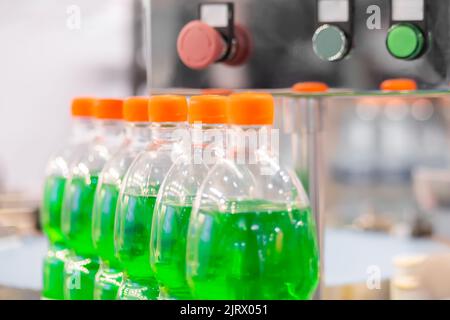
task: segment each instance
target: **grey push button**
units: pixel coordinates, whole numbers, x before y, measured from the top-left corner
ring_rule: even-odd
[[[346,35],[343,30],[338,27],[333,25],[325,24],[318,28],[315,33],[313,37],[313,49],[317,56],[323,60],[328,61],[336,61],[340,60],[344,58],[348,52],[349,48],[349,42]]]

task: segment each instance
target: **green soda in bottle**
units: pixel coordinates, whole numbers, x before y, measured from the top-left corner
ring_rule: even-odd
[[[77,154],[87,147],[88,143],[93,137],[93,131],[92,110],[95,100],[91,98],[75,98],[72,102],[72,129],[71,138],[68,146],[51,158],[47,164],[46,177],[44,185],[43,196],[41,204],[41,224],[49,242],[49,249],[44,260],[43,269],[43,281],[42,298],[47,299],[64,299],[63,288],[64,265],[68,252],[67,246],[61,228],[61,217],[65,185],[69,172],[70,165],[73,161]]]
[[[100,173],[106,163],[116,151],[123,142],[122,107],[122,100],[108,99],[101,99],[96,102],[94,109],[96,119],[96,139],[86,152],[77,158],[70,171],[70,177],[66,183],[62,216],[62,230],[70,250],[64,269],[64,298],[72,300],[93,300],[95,277],[99,267],[99,262],[92,238],[92,214],[95,195]]]
[[[227,157],[212,168],[198,191],[191,215],[188,233],[186,262],[187,268],[187,279],[195,298],[204,299],[256,300],[265,299],[286,300],[311,298],[318,284],[319,274],[319,262],[315,223],[310,209],[309,202],[301,183],[294,172],[281,169],[274,151],[277,136],[272,129],[274,103],[271,94],[242,93],[230,96],[229,119],[232,141]]]
[[[99,300],[116,300],[118,291],[123,278],[123,273],[119,262],[115,256],[114,247],[114,227],[117,203],[122,182],[128,168],[140,152],[144,151],[150,141],[150,127],[148,121],[148,98],[134,97],[125,100],[123,108],[123,115],[125,122],[126,138],[125,143],[121,148],[106,164],[101,173],[95,196],[93,213],[92,232],[94,247],[100,260],[100,268],[96,275],[94,291],[94,299]]]
[[[123,181],[117,206],[114,237],[115,243],[115,253],[124,271],[124,280],[119,289],[118,298],[122,300],[156,300],[159,295],[159,287],[153,271],[150,265],[150,240],[153,212],[159,188],[172,164],[182,152],[183,138],[182,134],[188,134],[185,123],[187,116],[187,103],[185,97],[175,96],[156,96],[149,99],[149,120],[151,124],[151,142],[147,150],[139,155],[131,165]]]
[[[205,95],[191,97],[189,105],[188,118],[190,124],[191,148],[187,153],[179,157],[170,170],[160,189],[155,207],[152,226],[150,249],[150,257],[153,270],[160,285],[161,299],[191,299],[190,289],[186,281],[186,243],[188,226],[194,198],[200,185],[205,178],[208,171],[217,161],[217,157],[224,157],[224,145],[227,117],[228,98],[223,96]]]

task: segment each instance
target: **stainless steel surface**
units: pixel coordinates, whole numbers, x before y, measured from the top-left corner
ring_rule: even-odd
[[[312,80],[324,81],[334,87],[371,88],[375,90],[383,79],[395,77],[411,77],[417,79],[424,89],[448,85],[450,65],[449,32],[450,2],[446,0],[437,0],[427,1],[426,22],[429,43],[427,52],[417,60],[404,61],[393,58],[388,52],[385,45],[387,31],[390,27],[391,11],[389,0],[362,0],[354,1],[354,9],[350,18],[353,22],[352,47],[347,57],[341,61],[333,62],[323,61],[314,54],[312,43],[312,37],[318,26],[315,21],[316,7],[316,0],[245,0],[233,1],[235,8],[236,22],[245,26],[251,32],[253,43],[253,53],[249,61],[244,66],[234,67],[217,64],[203,71],[193,71],[184,66],[177,57],[176,40],[179,32],[186,23],[198,18],[198,5],[204,2],[197,0],[151,0],[151,54],[151,88],[193,88],[216,87],[243,88],[278,88],[289,87],[297,81]],[[143,0],[147,5],[150,0]],[[222,1],[212,0],[213,3]]]
[[[0,236],[12,234],[34,234],[38,232],[39,226],[38,218],[39,214],[39,201],[27,194],[23,193],[14,193],[0,193]]]
[[[18,289],[0,286],[0,300],[40,300],[40,292],[35,290]]]
[[[323,166],[323,162],[322,123],[323,101],[322,99],[314,99],[310,98],[305,100],[307,116],[307,124],[308,140],[307,144],[308,150],[307,154],[308,158],[309,186],[309,195],[312,210],[315,216],[316,226],[318,238],[320,265],[321,274],[319,286],[315,294],[315,298],[319,299],[323,298],[324,282],[323,276],[324,274],[325,258],[323,253],[325,252],[324,243],[324,217],[323,208],[324,194],[321,190],[323,181],[322,176],[324,168]]]

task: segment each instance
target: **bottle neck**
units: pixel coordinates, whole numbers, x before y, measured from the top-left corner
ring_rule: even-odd
[[[228,138],[227,142],[228,150],[230,150],[227,155],[236,161],[241,164],[254,164],[261,159],[261,155],[265,158],[267,156],[279,156],[279,132],[270,125],[256,125],[254,126],[232,126],[230,133],[227,137]]]
[[[104,145],[108,147],[115,147],[119,145],[123,142],[124,134],[125,134],[124,125],[123,121],[117,120],[96,120],[96,136],[95,138],[97,142]]]
[[[227,126],[223,124],[194,124],[189,125],[191,140],[191,149],[189,153],[196,163],[203,163],[209,165],[214,164],[217,160],[217,158],[223,157],[225,154],[226,142]]]
[[[181,141],[185,138],[184,136],[187,131],[186,123],[182,122],[165,122],[163,123],[152,123],[150,127],[152,142],[158,144],[168,144],[177,143]]]
[[[222,144],[222,147],[224,147],[224,140],[227,130],[227,126],[223,124],[190,124],[189,128],[191,133],[192,144],[199,147],[206,147],[209,145],[216,143]]]
[[[72,120],[71,129],[71,133],[70,142],[74,144],[85,143],[92,140],[95,136],[95,122],[93,118],[87,117],[74,117]]]
[[[140,146],[147,145],[151,140],[152,134],[151,127],[150,123],[146,122],[127,122],[125,126],[125,131],[127,142],[132,146]]]

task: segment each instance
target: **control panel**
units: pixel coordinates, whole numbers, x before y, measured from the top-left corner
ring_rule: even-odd
[[[150,19],[151,67],[152,86],[156,88],[184,87],[191,88],[223,87],[228,88],[288,88],[294,83],[302,81],[323,81],[334,87],[344,87],[358,89],[377,89],[380,82],[388,78],[411,78],[417,80],[420,88],[446,87],[450,81],[450,1],[446,0],[239,0],[232,1],[197,0],[152,0],[148,15]]]

